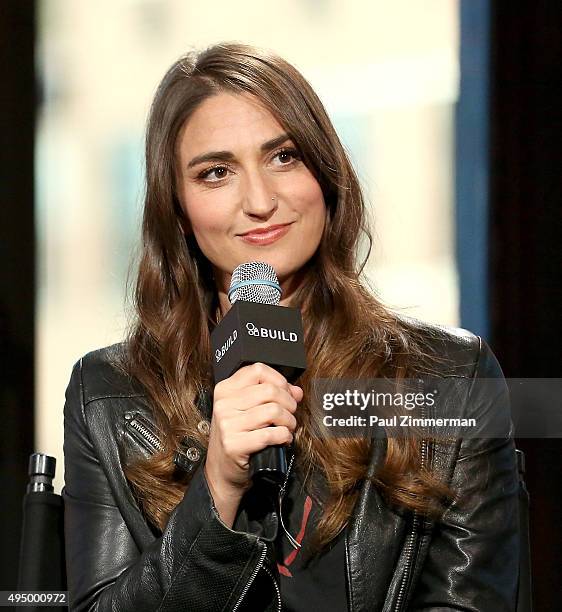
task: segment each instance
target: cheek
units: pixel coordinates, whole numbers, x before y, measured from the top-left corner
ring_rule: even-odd
[[[305,173],[301,174],[297,179],[293,178],[287,193],[287,201],[292,202],[301,214],[314,215],[322,214],[323,209],[325,208],[324,199],[320,185],[308,169]]]
[[[182,206],[184,213],[189,221],[189,224],[195,235],[204,239],[208,235],[212,235],[224,229],[225,223],[224,214],[221,214],[222,207],[214,205],[206,198],[197,195],[187,196],[184,195]]]
[[[305,187],[301,192],[300,202],[302,203],[302,208],[301,213],[306,214],[309,218],[311,223],[318,227],[319,232],[321,233],[326,215],[326,208],[321,188],[314,178],[307,183]]]

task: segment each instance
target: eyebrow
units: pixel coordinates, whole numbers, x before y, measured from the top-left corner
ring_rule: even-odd
[[[188,163],[187,168],[191,168],[199,164],[209,161],[230,161],[234,159],[234,154],[229,151],[215,151],[202,154],[195,157]],[[260,152],[268,152],[290,139],[290,135],[284,133],[262,144],[260,148]]]

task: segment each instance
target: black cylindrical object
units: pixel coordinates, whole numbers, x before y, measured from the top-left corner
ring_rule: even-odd
[[[30,480],[23,501],[23,522],[20,549],[18,584],[18,590],[62,591],[66,589],[66,578],[64,548],[63,504],[61,496],[54,493],[52,483],[55,474],[56,458],[40,453],[36,453],[30,456],[29,469]]]

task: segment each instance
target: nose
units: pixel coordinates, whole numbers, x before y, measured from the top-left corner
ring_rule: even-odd
[[[270,218],[276,210],[278,206],[277,198],[273,188],[268,183],[258,172],[249,176],[247,176],[243,186],[242,202],[242,207],[245,215],[251,218],[257,218],[266,220]]]

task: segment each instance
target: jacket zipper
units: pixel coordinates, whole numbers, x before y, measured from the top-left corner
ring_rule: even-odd
[[[152,430],[146,419],[137,412],[130,412],[125,414],[125,421],[127,429],[134,439],[140,443],[145,449],[152,454],[163,451],[164,446],[156,434]]]
[[[420,520],[418,512],[414,510],[412,525],[408,538],[406,546],[406,560],[401,582],[395,606],[394,608],[395,612],[400,612],[402,609],[402,604],[404,600],[406,589],[409,583],[410,573],[413,560],[413,555],[415,547],[414,543],[417,538],[416,534],[416,530]],[[427,442],[425,438],[421,441],[421,465],[422,469],[425,467],[427,459]],[[425,410],[423,405],[421,410],[422,418],[425,418]]]
[[[282,611],[281,595],[280,591],[279,586],[274,576],[269,569],[265,566],[263,566],[263,570],[269,575],[273,583],[276,592],[277,602],[277,611],[280,612]]]
[[[277,603],[277,608],[278,612],[282,612],[282,604],[279,586],[274,576],[268,568],[262,564],[267,553],[267,544],[264,549],[257,567],[256,567],[232,611],[235,612],[238,608],[260,569],[263,569],[271,579],[276,593]],[[279,502],[280,506],[279,510],[280,520],[283,529],[289,538],[292,540],[292,538],[284,528],[281,516],[281,502],[286,490],[291,469],[294,461],[295,455],[293,454],[290,461],[284,482],[279,492]]]
[[[261,553],[260,558],[258,564],[254,569],[238,600],[232,609],[232,612],[235,612],[239,607],[242,601],[254,580],[257,574],[262,566],[266,556],[267,552],[267,547],[264,543],[264,547]]]
[[[150,428],[150,426],[142,416],[137,412],[125,413],[126,426],[137,441],[142,444],[145,449],[152,453],[159,452],[163,449],[163,444]],[[267,552],[267,547],[265,544],[258,563],[231,612],[235,612],[238,608],[260,569],[263,569],[271,577],[276,594],[278,612],[282,612],[281,596],[279,587],[275,578],[268,568],[263,565]],[[282,489],[283,494],[287,484],[290,471],[294,458],[293,455],[284,484]]]
[[[400,612],[402,609],[402,602],[404,597],[406,586],[408,583],[414,547],[415,533],[419,520],[417,511],[414,511],[414,515],[412,525],[412,529],[408,537],[408,540],[406,546],[406,561],[399,591],[396,601],[395,612]]]

